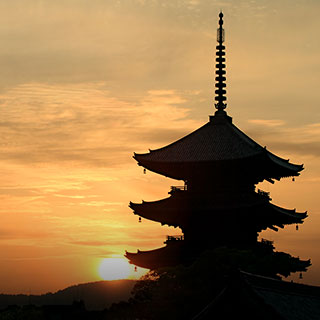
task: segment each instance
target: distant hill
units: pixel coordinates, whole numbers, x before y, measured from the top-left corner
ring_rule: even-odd
[[[35,305],[71,305],[76,300],[84,300],[85,304],[87,310],[101,310],[109,307],[112,303],[116,303],[120,301],[127,301],[131,296],[131,292],[137,280],[115,280],[113,281],[101,281],[75,285],[66,288],[55,293],[49,293],[41,295],[31,295],[17,294],[19,295],[0,294],[0,309],[3,309],[10,305],[19,305],[19,306],[32,304]]]

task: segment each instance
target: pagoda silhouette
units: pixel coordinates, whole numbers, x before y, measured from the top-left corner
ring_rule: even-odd
[[[167,225],[181,228],[183,236],[168,236],[163,247],[148,251],[126,252],[126,256],[132,264],[145,268],[154,269],[191,262],[204,251],[223,246],[248,248],[263,245],[274,248],[271,241],[264,240],[258,241],[258,233],[268,228],[277,231],[286,225],[301,224],[307,216],[307,212],[302,213],[280,207],[272,203],[269,193],[255,188],[257,184],[266,180],[272,184],[282,178],[298,176],[303,169],[303,165],[294,164],[272,153],[257,143],[236,127],[226,112],[226,74],[223,20],[223,13],[220,11],[217,35],[215,108],[217,109],[214,115],[209,117],[209,122],[190,134],[162,148],[143,154],[133,154],[138,164],[148,170],[173,179],[184,181],[184,185],[172,187],[168,198],[150,202],[134,203],[130,202],[129,206],[141,221],[140,217]],[[288,273],[305,269],[310,265],[310,261],[305,261],[300,260],[295,266],[288,267]]]

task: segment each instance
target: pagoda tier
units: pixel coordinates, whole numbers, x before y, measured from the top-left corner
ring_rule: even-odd
[[[130,202],[130,206],[134,213],[144,218],[165,224],[175,227],[180,227],[184,233],[185,239],[192,242],[206,240],[211,245],[223,243],[230,243],[242,241],[248,243],[252,243],[256,241],[258,233],[268,228],[276,231],[285,225],[296,224],[302,224],[304,219],[307,217],[307,212],[302,213],[280,207],[270,203],[268,193],[259,190],[258,193],[244,193],[226,197],[222,194],[211,198],[206,198],[192,197],[192,193],[185,191],[174,191],[170,197],[160,200],[152,202],[143,202],[140,204]]]
[[[142,166],[149,170],[174,179],[188,181],[188,184],[191,188],[200,183],[207,185],[206,181],[210,181],[218,186],[222,184],[232,184],[236,181],[245,181],[249,184],[255,184],[264,180],[272,181],[272,179],[278,180],[283,177],[298,176],[299,172],[303,170],[303,165],[294,164],[273,154],[250,138],[237,128],[232,122],[231,118],[224,112],[217,111],[215,115],[210,117],[210,121],[199,129],[169,145],[145,154],[134,154],[134,159]]]
[[[147,251],[128,252],[126,251],[125,256],[129,261],[130,263],[143,268],[154,270],[159,268],[175,266],[181,264],[188,265],[193,262],[195,258],[199,257],[207,248],[203,247],[191,247],[185,244],[184,241],[174,240],[166,243],[166,246]],[[274,252],[273,242],[263,239],[261,241],[257,242],[255,247],[245,249],[249,250],[253,253],[256,252],[256,258],[265,259],[267,261],[271,259],[274,260],[280,259],[281,265],[285,259],[287,262],[287,267],[282,268],[282,272],[286,272],[288,276],[291,272],[304,271],[311,265],[310,260],[300,260],[299,258],[295,258],[287,254],[283,254],[282,252]],[[229,252],[236,250],[236,247],[232,247]],[[209,253],[212,249],[214,253],[214,248],[208,249]],[[222,247],[216,249],[220,251]],[[237,249],[242,250],[241,246]],[[295,262],[292,264],[292,259]]]

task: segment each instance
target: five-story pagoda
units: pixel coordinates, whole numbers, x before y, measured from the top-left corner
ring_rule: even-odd
[[[187,262],[191,260],[204,250],[220,246],[256,246],[258,233],[268,228],[277,230],[285,225],[302,223],[307,214],[285,209],[272,204],[268,193],[255,189],[257,184],[265,180],[271,183],[284,177],[296,177],[303,169],[303,165],[294,164],[275,155],[254,141],[236,127],[226,112],[226,88],[225,54],[223,20],[223,14],[220,12],[216,51],[216,111],[214,115],[209,117],[209,122],[195,131],[171,144],[145,154],[134,154],[134,159],[146,169],[173,179],[185,181],[183,187],[173,187],[169,193],[170,197],[152,202],[143,202],[139,204],[130,202],[130,208],[141,217],[176,227],[180,227],[183,233],[183,237],[168,237],[164,247],[149,251],[139,251],[135,253],[126,252],[126,257],[134,264],[141,267],[152,269]]]

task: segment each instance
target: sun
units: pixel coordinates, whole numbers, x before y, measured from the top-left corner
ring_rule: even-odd
[[[101,261],[101,262],[98,269],[98,272],[100,276],[103,280],[110,280],[127,279],[131,275],[132,269],[131,265],[128,263],[126,259],[122,258],[106,258]]]

